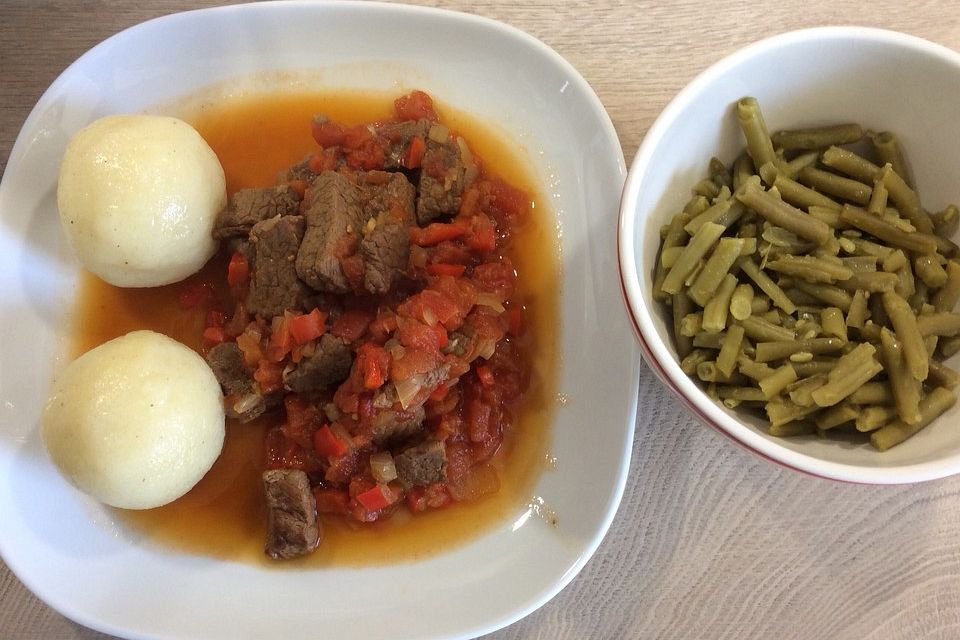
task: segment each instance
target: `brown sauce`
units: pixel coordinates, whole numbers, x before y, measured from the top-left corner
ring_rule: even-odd
[[[495,460],[502,486],[497,495],[414,516],[404,510],[371,526],[352,526],[337,518],[324,518],[325,538],[317,552],[295,564],[324,565],[363,565],[410,561],[463,543],[523,512],[547,458],[557,365],[559,265],[557,236],[543,205],[545,200],[520,158],[520,149],[489,126],[439,104],[442,121],[463,134],[487,168],[535,197],[534,217],[518,233],[512,258],[519,274],[516,297],[527,307],[526,352],[531,364],[531,383],[514,426]],[[291,564],[268,561],[262,552],[266,517],[260,485],[264,433],[274,416],[249,425],[228,423],[224,451],[205,478],[184,497],[162,508],[144,511],[117,511],[118,519],[136,532],[137,537],[183,552],[285,567]],[[316,148],[308,129],[311,116],[321,112],[347,125],[389,117],[393,95],[340,93],[334,94],[283,94],[228,99],[182,115],[194,125],[216,152],[225,170],[228,191],[275,184],[277,174]],[[200,351],[204,319],[200,313],[181,310],[177,299],[185,284],[222,280],[226,261],[218,255],[200,272],[183,283],[152,289],[118,289],[87,273],[82,274],[74,316],[71,346],[74,357],[118,335],[145,328],[164,333]]]

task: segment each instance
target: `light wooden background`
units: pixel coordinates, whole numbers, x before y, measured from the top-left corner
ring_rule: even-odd
[[[842,485],[783,470],[748,454],[696,422],[646,369],[638,391],[642,412],[637,424],[632,468],[623,503],[608,536],[586,568],[561,594],[531,616],[489,637],[498,639],[673,638],[877,639],[960,638],[960,478],[909,487],[879,488]],[[560,2],[512,0],[440,0],[424,3],[473,12],[510,23],[545,41],[573,64],[593,86],[610,113],[629,161],[650,124],[671,97],[710,63],[760,37],[797,28],[833,24],[858,24],[898,29],[960,50],[960,3],[875,0],[869,3],[827,0],[752,2],[689,0],[666,2],[599,0]],[[41,92],[71,61],[105,37],[147,18],[214,3],[159,0],[144,2],[0,0],[0,160],[5,164],[17,132]],[[106,637],[75,625],[35,599],[0,562],[0,638],[92,640]]]

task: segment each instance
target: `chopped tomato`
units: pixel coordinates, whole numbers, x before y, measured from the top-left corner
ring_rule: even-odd
[[[371,489],[362,492],[356,495],[357,501],[368,511],[377,511],[386,507],[395,502],[396,497],[389,487],[381,484],[378,484]]]
[[[319,410],[313,404],[294,394],[288,394],[284,399],[284,405],[286,420],[281,428],[285,435],[303,447],[308,448],[313,447],[314,433],[323,420]]]
[[[413,169],[419,167],[422,161],[426,146],[422,137],[418,136],[412,138],[404,153],[402,161],[404,167],[408,169]]]
[[[391,311],[383,309],[369,325],[369,334],[380,344],[386,342],[390,335],[396,330],[398,325],[396,315]]]
[[[289,320],[288,325],[288,329],[294,341],[298,344],[303,344],[321,336],[326,331],[326,314],[315,307],[310,313],[297,316]]]
[[[397,317],[398,334],[401,344],[405,347],[437,351],[442,347],[440,335],[434,328],[418,320],[402,316]],[[446,332],[440,325],[436,325],[443,334],[443,342],[446,342]]]
[[[315,141],[323,148],[337,146],[344,144],[345,135],[345,131],[343,126],[322,116],[319,116],[314,118],[311,124],[311,132]]]
[[[365,125],[360,125],[349,128],[344,132],[343,145],[347,165],[351,168],[357,170],[365,170],[382,169],[384,164],[385,152],[382,144]]]
[[[337,457],[346,454],[350,447],[340,439],[332,430],[329,425],[323,425],[313,433],[313,445],[318,454],[329,457]]]
[[[248,281],[250,273],[248,260],[245,254],[240,251],[236,251],[232,256],[228,265],[227,276],[227,282],[231,287],[242,285]]]
[[[207,328],[202,332],[202,337],[207,341],[214,344],[218,344],[223,342],[227,339],[223,327],[212,326]]]
[[[436,509],[445,507],[452,503],[452,499],[445,485],[441,483],[436,483],[422,487],[415,487],[409,490],[407,494],[407,504],[410,510],[415,513],[423,512],[429,509]]]
[[[330,329],[331,334],[349,341],[353,342],[359,339],[367,329],[374,317],[371,313],[365,311],[354,309],[348,309],[341,314],[333,323]]]
[[[481,365],[475,368],[476,375],[481,384],[487,387],[493,386],[494,382],[494,376],[489,366]]]
[[[511,219],[522,218],[530,209],[530,198],[526,193],[498,179],[484,181],[481,187],[484,191],[485,199],[488,204],[488,210],[498,218]]]
[[[430,394],[429,399],[432,402],[440,402],[447,396],[449,392],[449,388],[446,383],[442,383]]]
[[[431,275],[437,276],[446,275],[457,277],[462,276],[467,266],[461,264],[433,263],[426,266],[426,271]]]
[[[308,168],[314,173],[318,174],[327,171],[335,170],[338,166],[340,157],[338,148],[334,147],[322,149],[320,153],[312,153],[308,160]],[[303,195],[306,196],[306,189]]]
[[[431,223],[425,227],[410,227],[409,232],[411,242],[420,246],[432,246],[446,240],[452,240],[460,237],[466,234],[470,230],[467,226],[457,223]]]
[[[286,316],[278,316],[273,319],[270,340],[267,347],[267,358],[274,362],[280,362],[290,351],[293,345],[293,338],[289,330],[289,323]]]
[[[523,314],[521,308],[517,307],[510,307],[505,313],[508,324],[508,330],[509,335],[516,337],[523,334],[524,328]]]
[[[403,357],[393,361],[390,373],[392,380],[397,381],[405,380],[415,375],[429,372],[437,368],[442,362],[442,355],[435,349],[406,348]]]
[[[513,294],[516,273],[514,267],[505,257],[502,261],[485,263],[474,268],[473,279],[483,287],[496,293],[503,299],[509,299]]]
[[[272,362],[265,358],[261,358],[254,374],[254,379],[259,383],[262,393],[271,393],[280,389],[283,381],[282,378],[283,367],[276,362]]]
[[[363,343],[358,350],[354,365],[361,375],[363,387],[370,390],[379,388],[385,381],[389,374],[391,356],[381,347],[372,343]]]
[[[471,228],[466,237],[466,245],[471,249],[479,253],[495,251],[496,247],[496,231],[492,223],[489,218],[481,214],[473,217],[471,221]]]
[[[422,91],[414,90],[410,94],[397,98],[394,102],[394,107],[397,117],[402,120],[417,120],[423,118],[434,121],[438,121],[438,116],[433,106],[432,98],[427,94]]]

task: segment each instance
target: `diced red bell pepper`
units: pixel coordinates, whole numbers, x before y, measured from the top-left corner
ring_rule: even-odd
[[[289,330],[289,322],[285,316],[281,316],[274,319],[271,336],[267,348],[267,358],[274,362],[280,362],[290,351],[293,346],[293,338]]]
[[[433,106],[432,100],[430,96],[422,91],[414,90],[410,94],[397,98],[394,102],[394,107],[397,117],[402,120],[416,120],[424,118],[434,121],[438,121],[438,116]]]
[[[249,278],[249,263],[245,254],[239,251],[232,255],[228,265],[227,274],[227,282],[231,287],[238,286],[247,282]]]
[[[209,326],[203,331],[202,336],[205,340],[213,344],[218,344],[224,342],[226,338],[224,327]]]
[[[426,149],[425,143],[422,137],[418,136],[412,138],[405,151],[402,160],[403,166],[408,169],[413,169],[420,166]]]
[[[310,313],[297,316],[288,321],[288,329],[293,339],[296,343],[301,345],[321,336],[326,331],[326,314],[315,307]]]
[[[452,240],[464,236],[469,230],[468,226],[458,223],[431,223],[425,227],[409,227],[409,233],[411,242],[420,246],[432,246],[446,240]]]
[[[368,511],[377,511],[390,505],[395,501],[395,497],[392,491],[385,485],[378,484],[370,489],[360,493],[356,497],[357,501]]]
[[[374,317],[371,313],[365,311],[354,309],[348,309],[341,314],[333,323],[330,329],[331,334],[351,342],[358,340],[364,333]]]

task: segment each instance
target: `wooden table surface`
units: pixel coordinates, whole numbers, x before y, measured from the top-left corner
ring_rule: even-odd
[[[846,486],[781,469],[742,450],[699,424],[645,368],[638,388],[640,407],[632,466],[623,502],[609,533],[593,559],[563,592],[535,613],[489,638],[710,638],[895,639],[960,638],[960,478],[906,487]],[[571,62],[595,89],[614,122],[627,158],[631,159],[648,127],[673,95],[709,64],[760,37],[798,28],[823,25],[856,24],[897,29],[960,50],[960,6],[952,2],[881,0],[865,3],[840,0],[753,2],[687,0],[662,2],[609,0],[558,2],[518,0],[439,0],[428,4],[469,11],[512,24],[543,40]],[[0,0],[0,161],[4,166],[18,131],[40,94],[68,64],[96,43],[122,29],[155,16],[217,3],[156,0],[149,2]],[[0,638],[90,639],[107,637],[74,624],[40,602],[0,562]]]

